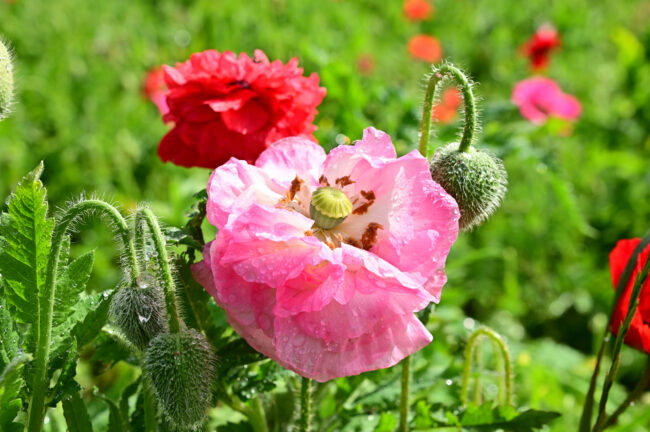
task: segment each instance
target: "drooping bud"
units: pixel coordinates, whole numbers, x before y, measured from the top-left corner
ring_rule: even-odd
[[[151,380],[156,398],[162,411],[170,422],[185,429],[191,429],[201,423],[206,415],[207,410],[211,406],[212,382],[214,371],[214,357],[210,346],[201,334],[191,329],[185,332],[158,335],[151,342],[145,353],[143,370],[147,377]]]
[[[8,49],[0,38],[0,121],[7,117],[10,111],[13,100],[14,83],[13,74],[13,68],[12,57]]]
[[[470,146],[467,151],[459,151],[459,143],[452,143],[436,150],[430,164],[430,169],[433,180],[440,184],[457,202],[460,210],[461,216],[459,223],[462,230],[469,230],[483,223],[500,205],[507,189],[507,175],[502,161],[494,155]]]
[[[168,331],[168,325],[165,315],[165,305],[163,292],[151,275],[144,274],[139,277],[135,284],[123,287],[113,297],[109,310],[110,319],[121,331],[128,340],[140,349],[145,349],[153,338],[157,335]]]
[[[310,206],[310,216],[318,227],[325,229],[330,229],[336,227],[346,219],[351,213],[353,208],[353,204],[343,191],[337,188],[331,187],[319,187],[312,195]]]

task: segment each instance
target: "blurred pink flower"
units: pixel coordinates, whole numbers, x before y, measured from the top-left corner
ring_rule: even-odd
[[[321,381],[391,366],[428,344],[433,338],[414,314],[432,302],[438,302],[445,279],[444,266],[447,255],[458,234],[459,209],[453,198],[431,179],[427,160],[416,150],[398,159],[388,134],[369,127],[354,146],[338,146],[327,155],[320,146],[304,138],[295,137],[279,140],[261,154],[254,165],[233,158],[213,172],[208,184],[208,220],[219,229],[216,239],[204,248],[204,260],[193,266],[194,276],[226,311],[230,324],[255,349],[301,375]],[[328,230],[319,228],[310,217],[311,193],[323,186],[331,186],[343,192],[353,203],[353,211],[340,225]]]
[[[535,124],[544,124],[549,117],[556,117],[570,121],[574,121],[580,116],[582,109],[581,105],[577,98],[562,91],[556,82],[546,77],[536,76],[521,81],[516,84],[513,90],[511,101],[518,106],[522,116]]]
[[[164,72],[161,66],[149,70],[146,74],[142,89],[144,95],[152,102],[156,105],[161,115],[165,115],[169,111],[166,99],[168,91],[164,78]]]

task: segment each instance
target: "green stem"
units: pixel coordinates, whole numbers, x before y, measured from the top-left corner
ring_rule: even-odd
[[[409,404],[410,383],[411,373],[410,369],[411,363],[411,356],[407,356],[402,362],[401,389],[400,407],[399,432],[407,432],[408,428]]]
[[[254,432],[268,432],[268,426],[264,410],[261,403],[259,397],[255,396],[250,401],[251,408],[247,411],[247,416],[250,423],[252,427]]]
[[[481,374],[479,373],[475,375],[474,384],[474,395],[473,399],[475,404],[480,405],[482,402],[482,391]],[[482,370],[482,357],[481,353],[480,344],[476,344],[474,351],[474,356],[475,366],[478,371]]]
[[[156,404],[151,385],[148,379],[145,379],[142,384],[143,397],[144,423],[144,432],[157,432],[158,428]]]
[[[501,379],[500,388],[505,388],[505,393],[503,400],[506,405],[512,405],[513,390],[512,375],[512,363],[506,343],[498,333],[491,329],[486,327],[481,327],[473,332],[469,337],[465,351],[465,359],[461,389],[461,400],[464,406],[467,404],[470,374],[472,368],[473,354],[480,341],[483,337],[487,337],[492,340],[495,347],[495,364],[503,364],[503,373]]]
[[[428,82],[425,95],[421,124],[419,142],[419,150],[422,155],[430,159],[429,148],[429,141],[434,101],[438,85],[445,76],[451,76],[458,84],[463,95],[464,105],[464,127],[462,136],[458,150],[463,152],[468,151],[470,146],[473,142],[477,124],[477,116],[476,101],[472,90],[472,86],[467,77],[462,71],[450,63],[446,63],[433,69]]]
[[[623,323],[619,328],[612,354],[612,362],[609,370],[605,378],[601,395],[596,423],[593,432],[603,430],[606,420],[606,406],[610,391],[615,381],[616,375],[620,366],[621,355],[621,351],[623,343],[630,326],[633,317],[636,312],[641,288],[648,276],[650,269],[650,258],[645,263],[643,268],[636,279],[630,296],[628,310]]]
[[[646,366],[643,378],[642,379],[624,401],[607,420],[603,428],[604,430],[608,427],[613,426],[617,421],[619,416],[635,401],[640,398],[650,384],[650,358],[646,361]]]
[[[36,432],[42,429],[45,412],[45,400],[49,386],[47,375],[50,354],[53,311],[55,297],[57,274],[61,249],[69,226],[79,216],[87,212],[97,212],[108,217],[114,224],[127,256],[128,277],[134,281],[138,275],[138,269],[135,251],[126,221],[118,211],[111,205],[101,200],[85,200],[74,205],[66,211],[56,225],[53,233],[52,244],[46,270],[45,284],[38,301],[37,341],[35,353],[35,360],[31,399],[29,403],[27,428],[28,432]]]
[[[170,333],[176,333],[180,331],[180,320],[175,295],[175,287],[169,263],[169,259],[165,244],[165,241],[155,216],[150,209],[145,208],[137,211],[135,228],[136,236],[142,236],[141,229],[141,224],[146,224],[152,237],[157,255],[157,259],[163,274],[162,280],[163,284],[165,300],[169,323]]]
[[[299,426],[298,430],[301,432],[310,432],[311,406],[311,378],[302,377],[301,384],[301,412],[299,422]]]
[[[610,332],[613,316],[613,308],[607,325],[604,329],[600,347],[597,355],[596,362],[585,401],[585,405],[580,419],[579,432],[589,432],[591,428],[592,415],[594,402],[594,396],[599,372],[606,345],[609,339]],[[618,301],[625,290],[625,288],[636,267],[638,256],[650,242],[650,232],[646,234],[630,256],[617,285],[613,304],[617,305]]]

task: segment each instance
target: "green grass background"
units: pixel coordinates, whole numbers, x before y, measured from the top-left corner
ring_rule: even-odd
[[[107,197],[129,211],[140,201],[148,201],[166,224],[181,225],[194,192],[204,187],[209,172],[201,169],[185,169],[161,163],[156,154],[157,144],[166,131],[154,106],[141,96],[142,77],[150,67],[184,61],[191,53],[209,48],[251,53],[259,47],[272,59],[298,58],[307,73],[317,72],[328,92],[318,114],[316,136],[324,147],[331,148],[340,134],[356,140],[371,125],[390,133],[400,153],[415,148],[423,93],[423,78],[431,66],[410,59],[405,45],[411,36],[423,32],[439,37],[446,58],[460,65],[478,82],[483,128],[480,144],[504,158],[511,184],[503,206],[485,226],[460,237],[448,260],[448,282],[431,326],[436,340],[416,358],[416,400],[433,405],[456,399],[462,349],[471,325],[488,324],[507,337],[515,359],[519,405],[563,412],[552,431],[575,430],[597,345],[613,297],[607,255],[618,239],[642,236],[650,226],[650,168],[650,0],[526,0],[435,0],[435,18],[419,24],[406,21],[400,0],[340,0],[156,1],[18,0],[13,3],[0,2],[0,32],[11,44],[16,57],[17,101],[14,116],[0,123],[0,195],[7,196],[21,176],[43,159],[51,204],[59,206],[85,192]],[[532,74],[518,50],[540,24],[551,22],[562,34],[563,44],[545,73],[582,102],[583,113],[570,136],[561,136],[557,121],[538,128],[524,121],[509,100],[514,83]],[[371,430],[380,418],[367,419],[368,410],[390,410],[393,393],[380,393],[379,402],[367,398],[329,413],[345,391],[346,379],[319,402],[322,421],[336,414],[344,430]],[[76,239],[86,247],[100,248],[92,284],[98,291],[115,285],[119,276],[108,235],[97,223]],[[646,356],[628,349],[624,351],[621,384],[631,387],[638,378]],[[647,400],[630,410],[618,431],[644,431],[650,419]],[[377,66],[368,77],[359,73],[356,62],[361,55],[372,55]],[[454,139],[459,124],[442,127],[433,144],[439,145]],[[369,392],[393,372],[360,377]],[[615,390],[614,401],[624,397],[620,386]]]

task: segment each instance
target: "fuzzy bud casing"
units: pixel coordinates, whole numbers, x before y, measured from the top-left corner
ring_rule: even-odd
[[[214,357],[210,346],[201,334],[191,329],[185,332],[158,335],[151,342],[145,353],[143,370],[147,377],[151,380],[156,398],[162,411],[170,422],[176,426],[185,429],[191,429],[199,425],[205,418],[206,412],[211,405],[212,387],[212,381],[214,373]]]
[[[500,205],[507,190],[507,174],[502,161],[494,155],[470,146],[467,152],[459,151],[459,143],[452,143],[438,149],[431,160],[430,169],[433,180],[440,184],[457,202],[461,215],[459,223],[462,230],[469,230],[483,223]]]
[[[141,275],[135,284],[123,287],[113,297],[109,310],[110,319],[121,331],[128,340],[140,349],[145,349],[151,340],[158,334],[168,332],[168,328],[163,291],[152,277],[148,275]]]
[[[7,117],[10,111],[13,99],[14,86],[12,57],[6,45],[0,39],[0,121]]]

